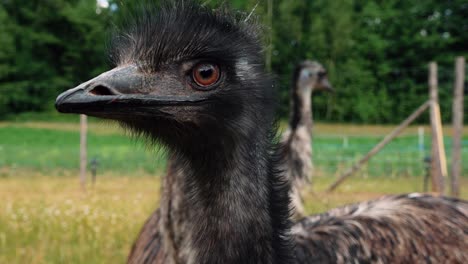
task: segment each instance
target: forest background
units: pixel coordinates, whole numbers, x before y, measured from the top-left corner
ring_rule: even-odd
[[[427,77],[427,65],[429,61],[438,61],[439,67],[440,98],[443,121],[450,122],[454,75],[453,64],[456,56],[466,56],[468,52],[468,2],[464,0],[437,1],[395,0],[232,0],[225,3],[247,14],[254,10],[263,26],[267,67],[275,74],[280,85],[282,102],[281,116],[287,117],[291,73],[297,63],[304,59],[312,59],[322,62],[328,70],[330,79],[337,91],[333,96],[314,96],[314,116],[316,120],[329,122],[382,124],[397,123],[402,120],[428,98]],[[13,119],[19,114],[26,112],[41,112],[50,113],[54,111],[53,102],[57,94],[90,78],[112,66],[106,54],[110,32],[125,19],[127,13],[136,8],[138,1],[104,0],[0,0],[0,119]],[[217,7],[220,1],[209,1],[205,4]],[[428,121],[423,118],[419,122]]]

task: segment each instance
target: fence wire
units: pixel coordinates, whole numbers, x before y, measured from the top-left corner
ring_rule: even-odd
[[[431,146],[430,137],[426,135],[422,145],[418,134],[408,134],[397,138],[389,144],[369,161],[357,174],[363,177],[385,176],[389,177],[406,176],[421,176],[426,175],[429,164],[426,159],[430,158],[431,150]],[[381,138],[373,137],[339,136],[326,136],[318,135],[314,137],[313,146],[314,153],[313,160],[315,168],[314,172],[319,174],[339,176],[366,154],[379,142]],[[449,172],[451,167],[452,143],[452,139],[446,135],[444,140]],[[466,137],[462,142],[462,160],[468,160],[468,140]],[[462,176],[468,176],[468,161],[462,164]]]

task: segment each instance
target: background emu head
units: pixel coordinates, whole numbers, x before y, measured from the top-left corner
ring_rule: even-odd
[[[297,93],[304,93],[310,96],[313,91],[320,91],[322,90],[330,92],[334,90],[329,82],[327,72],[325,68],[319,63],[315,61],[306,60],[302,62],[298,65],[296,69],[293,77],[294,87]]]
[[[254,128],[263,122],[270,122],[273,117],[273,100],[272,83],[263,70],[263,60],[255,26],[231,15],[223,10],[213,11],[199,5],[193,1],[182,0],[175,3],[165,1],[160,8],[146,6],[130,20],[131,22],[116,34],[113,38],[110,56],[115,63],[115,68],[62,94],[57,98],[56,107],[62,113],[80,113],[103,118],[117,120],[125,126],[154,140],[157,139],[169,144],[187,140],[212,140],[209,136],[217,133],[228,136],[237,136],[250,128]]]

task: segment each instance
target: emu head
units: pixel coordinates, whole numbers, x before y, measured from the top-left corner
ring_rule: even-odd
[[[327,72],[323,66],[319,62],[306,60],[299,64],[296,68],[293,78],[293,89],[296,89],[295,93],[302,94],[305,96],[310,96],[313,91],[324,91],[333,92],[333,89],[331,85],[328,80]]]
[[[165,143],[176,144],[185,140],[208,140],[219,133],[238,135],[250,127],[255,128],[261,122],[266,122],[274,116],[273,105],[274,97],[271,80],[263,70],[263,61],[256,26],[245,22],[223,11],[213,11],[199,5],[193,1],[181,0],[174,3],[166,0],[160,8],[145,6],[124,29],[119,31],[113,39],[111,51],[111,57],[115,63],[115,68],[63,93],[57,98],[56,107],[60,112],[84,114],[118,121],[125,126],[154,140],[161,140]]]

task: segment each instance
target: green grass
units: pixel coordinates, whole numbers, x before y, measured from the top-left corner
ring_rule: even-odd
[[[38,121],[53,122],[59,122],[61,123],[66,122],[66,123],[77,122],[79,120],[79,116],[75,115],[65,115],[54,110],[49,112],[48,111],[44,112],[25,112],[17,114],[9,115],[7,116],[5,121],[14,122],[27,122],[33,120],[36,122]],[[94,122],[98,119],[90,117],[90,121]]]
[[[4,127],[0,127],[0,137],[2,140],[0,144],[0,167],[9,168],[14,171],[17,168],[34,170],[44,172],[52,170],[73,170],[78,168],[79,164],[79,134],[78,132],[16,126],[15,124]],[[103,135],[92,132],[89,133],[88,142],[89,146],[88,153],[90,159],[97,158],[99,162],[99,168],[100,172],[108,172],[110,171],[124,173],[143,171],[149,173],[161,172],[165,166],[165,158],[162,151],[157,152],[158,155],[152,155],[142,143],[142,142],[130,139],[124,135],[114,133]]]
[[[129,139],[118,127],[94,121],[89,124],[89,158],[98,157],[100,164],[97,186],[89,186],[86,194],[80,190],[78,179],[79,135],[77,122],[17,122],[0,122],[0,263],[123,263],[140,228],[148,216],[158,206],[161,176],[165,169],[165,156],[163,151],[148,150],[141,141]],[[315,167],[313,187],[305,191],[306,208],[309,213],[318,213],[337,206],[373,198],[386,194],[422,191],[424,169],[421,160],[414,128],[410,128],[405,135],[389,145],[356,175],[343,183],[333,194],[323,192],[351,163],[363,155],[390,130],[392,126],[347,126],[318,124],[315,129],[314,154]],[[461,184],[463,198],[468,198],[468,169],[465,161]],[[349,135],[348,148],[343,147],[343,135]],[[467,145],[465,137],[464,160],[468,160]]]
[[[0,169],[0,176],[7,176],[14,175],[14,171],[18,168],[46,172],[52,170],[74,170],[78,169],[79,145],[78,123],[32,122],[15,122],[11,123],[0,123]],[[99,162],[99,172],[127,173],[134,172],[155,173],[162,172],[165,167],[165,158],[164,151],[148,149],[141,140],[130,139],[118,128],[97,122],[91,122],[88,143],[88,159],[96,158]],[[352,126],[336,126],[335,133],[331,132],[330,125],[324,125],[323,129],[319,125],[316,129],[313,146],[314,154],[313,158],[317,173],[328,175],[337,175],[341,173],[369,151],[375,144],[379,142],[386,132],[387,128],[362,127],[362,135],[357,135]],[[420,176],[426,174],[423,160],[430,150],[429,136],[426,136],[425,149],[422,153],[418,145],[418,137],[411,131],[393,141],[359,171],[358,174],[365,177],[386,176]],[[468,160],[468,136],[464,140],[463,156],[464,160]],[[446,151],[450,162],[451,150],[451,139],[446,137]],[[468,175],[468,161],[463,164],[463,173]],[[378,135],[365,135],[365,130],[374,131]],[[348,144],[344,144],[344,135],[348,135]],[[319,132],[326,129],[326,133]]]

